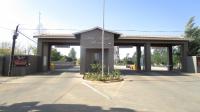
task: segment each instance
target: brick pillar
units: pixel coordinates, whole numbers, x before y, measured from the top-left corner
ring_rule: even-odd
[[[145,71],[151,71],[151,47],[150,49],[151,45],[150,43],[145,43],[144,48],[144,60],[145,64],[144,62],[145,66],[144,64]]]
[[[167,48],[168,56],[168,71],[172,71],[173,69],[173,57],[172,50],[172,46],[168,46]]]
[[[183,72],[187,72],[187,61],[188,47],[188,43],[185,43],[181,45],[181,60],[182,70]]]

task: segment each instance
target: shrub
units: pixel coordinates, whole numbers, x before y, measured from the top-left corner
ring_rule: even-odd
[[[101,73],[102,66],[99,64],[90,64],[91,68],[91,71],[95,73]]]
[[[101,65],[97,64],[91,64],[92,72],[85,73],[83,77],[83,79],[94,81],[122,81],[123,79],[122,77],[121,79],[121,74],[119,70],[115,70],[110,73],[111,74],[106,74],[104,73],[103,77],[101,74]]]

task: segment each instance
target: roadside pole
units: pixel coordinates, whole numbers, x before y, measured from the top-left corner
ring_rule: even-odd
[[[9,68],[8,72],[8,76],[11,76],[13,65],[14,55],[15,45],[18,34],[18,30],[19,24],[18,26],[17,24],[16,29],[13,36],[12,48],[10,58]]]
[[[104,22],[105,8],[105,0],[103,0],[103,10],[102,14],[104,15],[102,15],[103,17],[102,21],[103,19],[102,23],[103,25],[102,34],[102,78],[104,74]]]

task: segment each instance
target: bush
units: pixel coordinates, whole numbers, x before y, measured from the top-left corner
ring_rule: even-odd
[[[91,68],[91,71],[94,73],[99,73],[100,75],[101,71],[102,68],[100,64],[90,64]]]
[[[121,79],[121,74],[119,70],[115,70],[113,71],[109,74],[104,74],[102,77],[101,70],[101,66],[98,64],[91,64],[92,72],[85,73],[83,77],[83,79],[95,81],[122,81],[123,79],[122,77]]]

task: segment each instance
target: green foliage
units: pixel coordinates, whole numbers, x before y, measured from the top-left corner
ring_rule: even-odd
[[[115,70],[111,72],[112,77],[115,79],[120,79],[121,73],[119,70]]]
[[[52,49],[51,52],[51,61],[57,61],[61,60],[62,56],[61,57],[60,51],[59,53],[56,49]]]
[[[73,59],[74,62],[76,59],[76,50],[75,52],[74,48],[72,48],[69,53],[68,56],[69,57]]]
[[[11,44],[7,42],[1,42],[0,47],[0,56],[10,55],[11,51]]]
[[[176,47],[178,48],[174,48],[173,51],[173,65],[177,67],[181,66],[180,65],[181,60],[180,47]]]
[[[66,56],[61,56],[60,62],[61,61],[65,62],[66,60]]]
[[[92,72],[85,73],[83,77],[83,79],[95,81],[120,81],[124,80],[120,77],[121,75],[121,74],[119,70],[115,70],[108,74],[103,73],[105,74],[102,76],[101,73],[101,65],[99,64],[91,64],[91,66]]]
[[[91,68],[91,71],[94,73],[99,73],[97,74],[101,73],[102,66],[99,64],[90,64]]]
[[[136,57],[137,59],[136,55],[137,56],[135,52],[134,55],[131,57],[129,57],[129,52],[128,54],[127,52],[126,57],[124,57],[124,59],[119,61],[120,66],[121,65],[134,64],[135,61],[136,63]]]
[[[73,60],[71,57],[65,56],[66,61],[68,62],[72,62]]]
[[[167,65],[167,49],[163,48],[154,48],[154,50],[152,56],[151,55],[152,60],[152,64],[161,65]]]
[[[104,74],[103,76],[100,74],[92,72],[85,73],[83,77],[83,79],[95,81],[121,81],[124,79],[122,78],[121,77],[121,73],[118,71],[115,70],[113,71],[109,74]]]
[[[135,52],[132,57],[132,63],[137,62],[137,53]]]
[[[199,26],[195,26],[194,19],[195,21],[195,17],[191,17],[186,25],[185,30],[185,32],[184,37],[190,39],[192,39],[191,43],[190,41],[188,48],[189,46],[189,50],[188,55],[200,55],[200,30]]]

